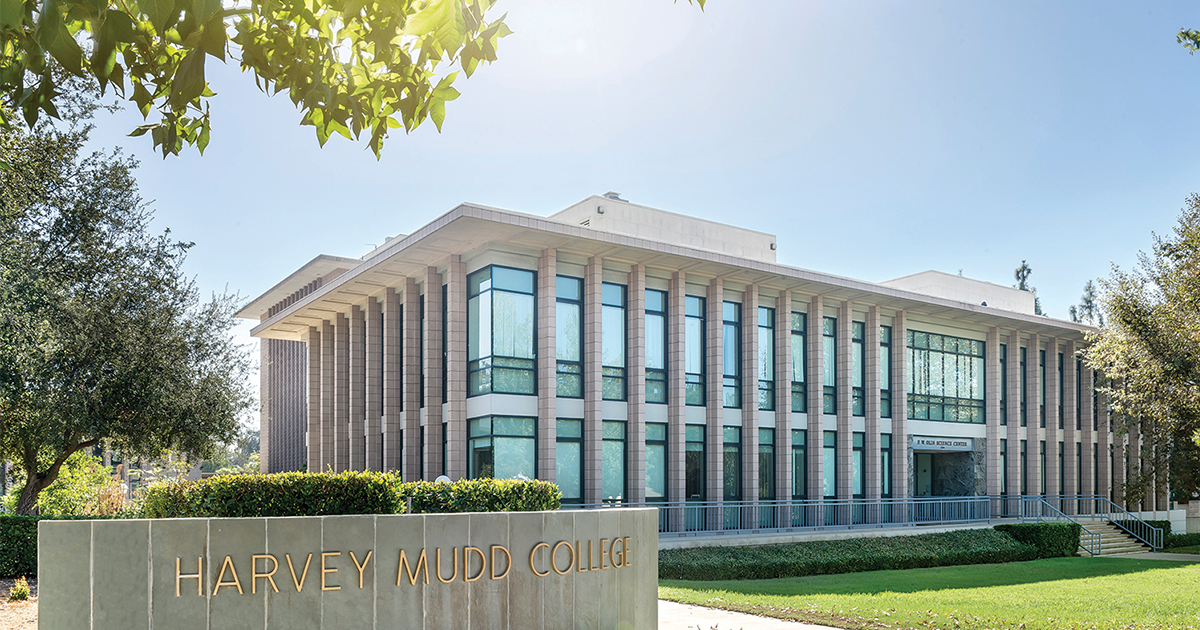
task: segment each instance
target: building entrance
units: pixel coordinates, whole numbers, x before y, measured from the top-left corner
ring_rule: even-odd
[[[975,452],[914,452],[916,496],[970,496],[975,494]]]

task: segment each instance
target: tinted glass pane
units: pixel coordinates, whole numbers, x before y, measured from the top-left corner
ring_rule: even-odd
[[[625,325],[625,309],[605,305],[602,309],[602,362],[603,366],[625,367],[625,350],[626,346]]]
[[[556,482],[565,499],[581,499],[581,443],[575,442],[557,442],[556,447]]]
[[[694,374],[703,374],[704,359],[703,354],[703,320],[697,318],[687,317],[685,321],[685,371]]]
[[[705,427],[698,425],[687,425],[685,429],[685,438],[687,442],[694,442],[703,443],[705,438]]]
[[[736,376],[740,374],[740,342],[739,327],[734,324],[725,324],[723,327],[723,369],[725,375]]]
[[[804,362],[805,354],[804,342],[805,338],[801,335],[793,334],[791,338],[791,379],[795,382],[804,382],[805,370]]]
[[[667,439],[667,424],[657,423],[647,423],[645,429],[645,438],[648,442],[659,441],[665,442]]]
[[[535,451],[537,442],[531,438],[494,437],[495,457],[495,479],[508,479],[522,477],[529,479],[536,479]]]
[[[606,440],[614,439],[617,440],[624,440],[626,426],[624,422],[614,421],[604,421],[602,424],[602,438]]]
[[[726,445],[724,448],[723,466],[724,470],[724,498],[727,500],[741,500],[741,473],[740,446],[732,445]]]
[[[614,500],[623,498],[625,475],[625,445],[623,441],[603,440],[602,445],[602,484],[601,495],[604,500]]]
[[[704,298],[692,296],[685,296],[685,314],[688,316],[702,318],[704,317]]]
[[[582,421],[576,420],[557,420],[556,425],[556,433],[558,438],[582,438]]]
[[[468,276],[468,296],[474,296],[481,292],[491,288],[491,268],[489,267],[473,273]]]
[[[602,283],[602,304],[610,306],[625,307],[625,287],[621,285]]]
[[[534,273],[531,271],[521,270],[495,266],[492,269],[492,278],[493,288],[530,294],[534,293]]]
[[[741,430],[740,427],[723,427],[723,441],[726,443],[740,443]]]
[[[665,312],[666,308],[666,292],[649,289],[645,291],[646,309],[648,311]]]
[[[646,446],[646,498],[651,500],[656,499],[662,499],[666,497],[666,446],[661,444],[651,444]]]
[[[822,324],[823,326],[822,331],[825,336],[836,336],[836,318],[825,317]]]
[[[827,447],[823,449],[823,477],[822,481],[823,495],[826,497],[832,497],[836,496],[836,449]]]
[[[774,429],[760,428],[759,431],[759,444],[774,444]]]
[[[773,445],[765,444],[759,445],[759,498],[764,499],[775,499],[775,473],[774,450]]]
[[[730,322],[740,322],[740,304],[729,302],[723,302],[722,309],[723,320]]]
[[[791,315],[791,330],[794,332],[804,333],[806,326],[806,314],[802,313],[794,312]]]
[[[645,325],[645,365],[647,369],[666,369],[665,318],[661,315],[647,314]]]
[[[535,420],[528,418],[494,417],[492,429],[494,435],[523,436],[529,436],[531,437],[535,435]]]
[[[759,364],[759,380],[774,380],[774,329],[766,327],[760,327],[758,344],[759,354],[758,358]]]
[[[581,361],[581,333],[582,327],[581,306],[576,304],[558,303],[556,307],[556,356],[558,360]]]
[[[468,360],[473,361],[485,356],[490,356],[491,352],[491,303],[490,294],[473,297],[468,300]]]
[[[498,291],[493,291],[494,308],[493,319],[493,353],[500,356],[534,358],[534,296]]]
[[[792,430],[792,442],[793,446],[804,446],[806,442],[806,430]]]
[[[582,300],[582,279],[559,276],[556,279],[556,296],[561,299],[578,300]]]

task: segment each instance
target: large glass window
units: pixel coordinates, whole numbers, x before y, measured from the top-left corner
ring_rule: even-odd
[[[852,369],[852,416],[865,416],[865,367],[864,346],[865,326],[864,322],[852,322],[852,345],[851,349]]]
[[[556,482],[562,494],[562,502],[567,503],[576,503],[582,500],[582,420],[560,419],[556,423]]]
[[[583,398],[582,358],[583,334],[583,322],[582,279],[558,275],[556,279],[556,355],[557,395],[561,397]]]
[[[791,387],[792,405],[791,410],[794,412],[807,413],[806,364],[806,313],[792,312],[791,317]]]
[[[1082,416],[1083,412],[1082,403],[1083,379],[1082,372],[1082,360],[1076,357],[1075,364],[1075,382],[1076,404],[1075,408],[1076,428],[1077,431],[1082,430]]]
[[[705,385],[706,364],[705,353],[705,297],[685,296],[685,396],[687,405],[704,406],[706,398]]]
[[[907,336],[909,364],[908,418],[977,423],[984,423],[984,342],[918,331],[909,331]]]
[[[758,313],[758,379],[758,388],[759,394],[758,409],[763,410],[774,410],[776,405],[775,400],[774,370],[775,358],[775,336],[774,332],[775,320],[775,309],[759,306]]]
[[[1000,482],[1000,495],[1008,495],[1007,453],[1007,439],[1000,439],[1000,458],[999,462]]]
[[[852,435],[853,442],[852,449],[852,490],[854,497],[861,498],[865,496],[864,489],[864,455],[865,433],[855,431]]]
[[[1047,483],[1047,464],[1046,441],[1042,440],[1040,444],[1039,468],[1040,472],[1040,495],[1046,495]]]
[[[825,431],[823,441],[823,476],[822,483],[824,498],[836,498],[836,475],[837,455],[836,444],[837,436],[836,431]]]
[[[1028,440],[1020,440],[1020,475],[1021,495],[1029,495],[1028,480]]]
[[[1028,423],[1027,414],[1027,387],[1028,383],[1027,374],[1027,347],[1021,347],[1019,352],[1020,356],[1020,388],[1020,426],[1026,427]]]
[[[626,423],[622,421],[606,421],[602,421],[602,498],[606,501],[615,501],[623,499],[625,493],[626,471]]]
[[[646,423],[645,428],[646,454],[646,501],[666,501],[666,484],[668,464],[667,455],[667,437],[668,425],[664,423]]]
[[[880,326],[880,333],[881,344],[880,351],[880,417],[887,418],[892,418],[891,377],[891,355],[892,330],[891,326]]]
[[[468,275],[468,396],[491,392],[504,393],[535,394],[535,323],[534,272],[497,266],[492,266]]]
[[[759,498],[765,500],[775,500],[775,430],[768,428],[759,428]]]
[[[523,417],[486,416],[469,420],[469,467],[468,478],[488,478],[505,479],[523,477],[530,479],[536,478],[536,419]]]
[[[688,500],[704,500],[706,496],[706,450],[705,439],[706,427],[702,425],[686,425],[685,430],[685,493]]]
[[[1057,474],[1059,483],[1057,491],[1060,496],[1065,495],[1065,465],[1064,442],[1058,442],[1057,455]]]
[[[663,291],[648,289],[645,292],[645,356],[646,378],[646,402],[666,404],[667,400],[667,348],[666,344],[667,326],[667,294]]]
[[[806,430],[800,429],[792,429],[792,435],[792,499],[805,499],[807,495],[807,483]]]
[[[1045,361],[1046,357],[1046,350],[1039,350],[1040,388],[1040,421],[1039,428],[1046,428],[1046,396],[1047,392],[1046,369]]]
[[[837,356],[836,351],[837,339],[836,330],[837,322],[836,318],[824,317],[823,322],[823,414],[837,414]]]
[[[1000,425],[1007,425],[1007,344],[1000,344],[999,348],[1000,392],[999,390],[1000,402]]]
[[[741,432],[741,427],[723,427],[723,455],[724,499],[728,501],[742,500]]]
[[[604,283],[602,287],[602,309],[601,320],[602,387],[603,399],[621,401],[626,400],[626,350],[627,346],[626,325],[626,291],[623,285]]]
[[[722,307],[723,329],[723,405],[726,408],[741,408],[741,304],[724,301]]]
[[[1064,429],[1064,357],[1063,353],[1058,353],[1057,372],[1057,399],[1057,420],[1059,430]]]
[[[881,497],[888,498],[892,496],[892,434],[880,434],[881,456]]]

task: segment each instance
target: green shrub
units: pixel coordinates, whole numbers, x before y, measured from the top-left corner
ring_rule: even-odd
[[[1081,525],[1077,523],[1025,523],[996,525],[994,529],[1009,535],[1017,541],[1028,544],[1037,549],[1039,558],[1045,558],[1068,557],[1076,555],[1080,544]]]
[[[707,547],[659,551],[659,579],[717,580],[762,579],[878,570],[1008,562],[1036,559],[1037,549],[991,529],[970,529],[922,535],[818,541],[754,547]]]
[[[561,505],[561,493],[556,485],[545,481],[477,479],[445,483],[413,482],[401,484],[395,489],[402,501],[412,498],[412,513],[443,513],[558,510]]]
[[[37,575],[37,525],[40,518],[29,516],[15,516],[5,515],[0,517],[0,577],[13,577],[23,575]]]
[[[1168,550],[1174,548],[1183,547],[1200,546],[1200,532],[1195,533],[1175,534],[1164,537],[1164,549]]]
[[[65,460],[56,479],[38,494],[36,505],[39,514],[46,516],[67,516],[84,514],[95,510],[102,488],[112,482],[113,469],[103,465],[103,460],[84,451],[77,451]],[[0,503],[10,512],[15,510],[16,503],[25,486],[23,476],[10,489],[9,494],[0,499]]]
[[[12,602],[17,601],[25,601],[29,599],[30,595],[30,591],[28,583],[25,577],[23,576],[15,580],[14,585],[11,589],[7,597],[8,601]]]
[[[1164,541],[1172,535],[1171,524],[1169,520],[1148,520],[1143,521],[1152,527],[1163,529],[1163,539]]]

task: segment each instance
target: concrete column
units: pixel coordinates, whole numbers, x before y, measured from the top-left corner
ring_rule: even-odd
[[[557,379],[556,356],[556,249],[545,249],[539,259],[537,281],[537,323],[536,334],[537,346],[538,408],[537,466],[539,479],[551,482],[556,481],[556,424],[557,420],[556,405]]]
[[[1126,509],[1129,509],[1125,497],[1126,470],[1128,458],[1128,436],[1124,436],[1112,429],[1110,415],[1107,405],[1107,397],[1101,394],[1100,398],[1101,404],[1101,422],[1110,427],[1110,431],[1105,433],[1112,441],[1112,457],[1110,462],[1112,479],[1111,485],[1112,495],[1112,501]]]
[[[1046,494],[1051,495],[1060,495],[1059,448],[1059,443],[1062,439],[1062,431],[1059,427],[1058,344],[1057,338],[1052,337],[1047,339],[1045,370],[1046,386],[1046,399],[1044,403],[1046,411],[1046,477]],[[1065,471],[1066,465],[1065,458],[1062,465]]]
[[[1040,449],[1041,435],[1039,430],[1041,397],[1039,360],[1040,338],[1037,333],[1030,333],[1027,345],[1026,383],[1027,425],[1027,468],[1026,477],[1030,495],[1041,495]]]
[[[307,356],[307,383],[306,464],[308,472],[318,472],[322,470],[321,461],[321,385],[322,351],[320,330],[316,327],[310,327],[305,337]]]
[[[448,264],[446,282],[446,343],[445,356],[446,392],[446,428],[447,432],[446,467],[447,474],[453,481],[467,477],[467,416],[466,403],[467,381],[467,322],[466,271],[460,255],[452,254]]]
[[[403,425],[403,385],[401,306],[400,297],[395,288],[389,287],[386,291],[382,307],[383,325],[382,329],[383,359],[383,397],[382,446],[381,453],[384,472],[402,471],[401,432]]]
[[[707,492],[709,501],[723,501],[723,426],[723,279],[714,277],[709,283],[706,302],[706,324],[708,329],[706,343],[707,365],[706,388],[706,416]]]
[[[335,377],[334,398],[335,402],[334,417],[334,471],[343,472],[349,469],[349,433],[351,385],[350,380],[350,329],[349,321],[345,314],[337,313],[335,323]]]
[[[424,422],[425,429],[424,474],[426,480],[432,481],[443,474],[444,466],[442,459],[443,450],[442,367],[443,355],[442,306],[442,277],[435,267],[431,266],[426,269],[425,282],[423,287],[424,301],[424,351],[423,355],[425,415]]]
[[[1000,329],[992,326],[987,333],[985,344],[985,397],[986,401],[985,414],[987,443],[986,448],[986,491],[989,496],[1000,495],[1000,481],[1002,473],[1000,461],[1001,418],[1000,401],[1001,396],[1000,353]]]
[[[273,339],[262,339],[259,344],[260,348],[260,437],[260,456],[259,473],[266,474],[271,472],[273,450],[271,440],[273,420],[275,416],[272,403],[275,394],[272,390],[273,359],[271,349]]]
[[[1077,382],[1075,354],[1075,341],[1069,340],[1064,343],[1063,358],[1063,385],[1062,400],[1063,427],[1062,438],[1065,450],[1064,454],[1063,475],[1065,494],[1070,495],[1079,494],[1080,473],[1077,458],[1083,457],[1077,444],[1079,436],[1076,426],[1078,416],[1077,401]]]
[[[1083,495],[1092,495],[1099,494],[1096,475],[1097,469],[1103,466],[1106,461],[1107,452],[1101,452],[1096,446],[1098,442],[1097,433],[1093,424],[1095,406],[1093,399],[1093,370],[1085,361],[1082,366],[1081,375],[1081,381],[1077,385],[1081,390],[1080,401],[1082,405],[1078,411],[1080,415],[1080,424],[1082,428],[1081,437],[1083,452],[1083,470],[1082,483]]]
[[[1010,496],[1021,496],[1020,443],[1020,428],[1021,406],[1020,396],[1021,386],[1020,351],[1021,343],[1019,330],[1008,330],[1006,371],[1007,369],[1007,444],[1008,450],[1007,473],[1007,485]],[[1016,509],[1019,503],[1010,503],[1008,507],[1010,512]]]
[[[584,401],[583,438],[583,502],[588,503],[599,503],[602,498],[602,326],[602,306],[603,260],[598,256],[588,259],[584,274],[584,318],[583,379]]]
[[[645,366],[645,265],[635,264],[628,275],[626,320],[627,324],[627,369],[626,478],[627,500],[636,503],[644,501],[646,488],[645,439],[646,391]]]
[[[383,471],[382,462],[383,364],[382,312],[380,303],[374,298],[368,298],[365,317],[366,323],[366,421],[364,427],[366,437],[365,470]]]
[[[807,363],[807,386],[808,410],[807,415],[806,444],[808,483],[807,497],[811,500],[820,500],[824,497],[823,482],[823,346],[823,327],[824,305],[822,296],[812,296],[808,309],[806,327]]]
[[[776,493],[776,500],[789,500],[792,496],[792,461],[791,452],[792,442],[791,431],[792,427],[791,364],[791,325],[792,295],[791,291],[785,290],[780,293],[776,303],[775,338],[775,377],[776,409],[775,413]]]
[[[759,497],[758,388],[758,285],[747,285],[743,296],[741,326],[742,346],[741,350],[742,400],[741,418],[742,422],[742,498],[747,501],[756,501]]]
[[[1099,446],[1098,451],[1101,460],[1098,469],[1099,473],[1095,482],[1095,493],[1108,497],[1115,502],[1114,489],[1117,481],[1113,477],[1113,469],[1112,458],[1110,457],[1112,446],[1115,441],[1110,430],[1106,398],[1102,393],[1097,392],[1094,402],[1098,417],[1096,428],[1096,441]]]
[[[1140,433],[1140,422],[1130,422],[1127,437],[1127,461],[1124,479],[1127,489],[1142,490],[1143,497],[1140,501],[1132,502],[1127,497],[1125,509],[1129,511],[1140,511],[1145,509],[1146,497],[1145,489],[1141,487],[1142,453],[1143,446]]]
[[[667,321],[668,377],[668,483],[667,499],[671,502],[686,500],[685,458],[686,417],[685,370],[685,325],[686,273],[678,270],[673,275],[669,285]]]
[[[323,320],[321,327],[321,352],[322,356],[321,367],[321,434],[320,449],[321,455],[320,466],[312,472],[325,472],[334,470],[335,462],[335,394],[336,368],[335,327],[331,321]]]
[[[349,407],[350,411],[348,447],[350,455],[348,469],[358,471],[365,470],[366,372],[365,344],[366,340],[365,315],[361,306],[352,306],[350,310],[349,325],[350,369],[350,394]]]
[[[908,420],[907,401],[908,370],[907,359],[907,320],[905,311],[896,311],[893,321],[892,364],[892,454],[893,476],[892,490],[894,498],[906,498],[910,496],[909,475],[909,458],[910,452],[907,425]]]
[[[853,401],[852,381],[853,373],[852,341],[853,321],[853,303],[847,300],[842,302],[838,315],[836,348],[837,364],[837,397],[838,401],[837,416],[837,469],[836,482],[838,499],[853,499],[852,455],[853,451],[852,417]]]
[[[403,341],[401,352],[402,356],[403,406],[402,477],[405,482],[421,480],[422,454],[420,440],[421,423],[420,410],[423,393],[420,386],[423,367],[421,363],[421,344],[420,291],[415,278],[410,277],[405,279],[402,310],[403,320],[401,333]]]
[[[865,320],[864,349],[864,376],[865,410],[864,461],[863,471],[865,499],[877,499],[881,497],[882,490],[881,473],[880,382],[880,350],[881,338],[879,310],[877,306],[869,306]]]

